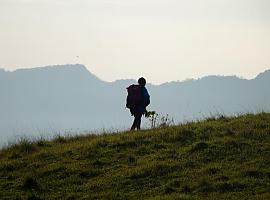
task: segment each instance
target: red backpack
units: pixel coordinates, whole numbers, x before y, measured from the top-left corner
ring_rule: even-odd
[[[131,109],[141,104],[142,104],[143,100],[142,91],[142,89],[140,85],[136,85],[132,84],[133,85],[130,85],[127,89],[128,94],[126,102],[126,107],[130,109]]]

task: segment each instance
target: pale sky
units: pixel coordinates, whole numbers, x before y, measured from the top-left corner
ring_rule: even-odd
[[[80,63],[85,65],[89,70],[100,78],[107,81],[130,78],[136,79],[140,76],[145,76],[148,81],[156,84],[176,80],[183,80],[189,78],[196,78],[208,75],[235,75],[247,78],[253,78],[259,73],[270,68],[270,0],[264,0],[0,0],[0,67],[9,70],[58,64],[65,64]]]

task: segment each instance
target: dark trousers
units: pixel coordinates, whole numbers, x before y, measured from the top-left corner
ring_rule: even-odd
[[[134,121],[132,125],[131,130],[135,130],[137,127],[137,130],[140,130],[141,121],[142,113],[136,113],[138,112],[134,113]]]

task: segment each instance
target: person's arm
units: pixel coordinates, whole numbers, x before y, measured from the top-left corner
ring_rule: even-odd
[[[144,104],[146,108],[150,103],[150,96],[146,88],[143,88],[143,92]]]

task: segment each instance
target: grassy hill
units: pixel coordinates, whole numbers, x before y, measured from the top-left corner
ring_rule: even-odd
[[[223,117],[208,119],[204,121],[166,128],[116,134],[79,136],[70,138],[58,137],[51,141],[42,140],[34,142],[23,140],[18,144],[0,150],[0,199],[227,199],[270,199],[270,114],[262,113],[255,115],[251,114],[233,118]]]

